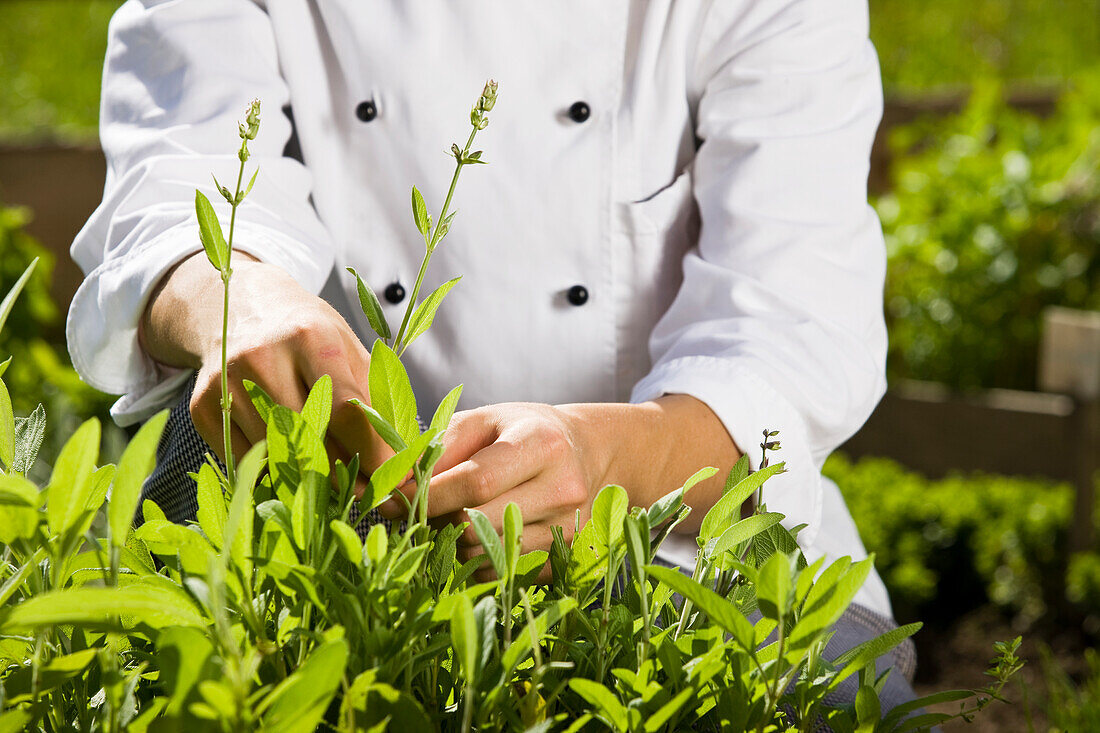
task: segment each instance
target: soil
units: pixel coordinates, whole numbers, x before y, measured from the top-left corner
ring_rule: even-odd
[[[992,703],[969,724],[961,720],[953,721],[943,726],[944,733],[967,731],[971,733],[989,733],[1005,731],[1032,731],[1046,733],[1050,730],[1045,713],[1046,692],[1042,669],[1041,645],[1048,647],[1054,660],[1074,679],[1084,673],[1083,651],[1089,641],[1077,625],[1048,628],[1015,629],[1010,619],[989,606],[970,612],[945,629],[924,628],[914,639],[917,646],[918,660],[915,689],[919,696],[949,689],[983,688],[991,680],[984,673],[993,654],[993,642],[1023,636],[1023,642],[1017,654],[1026,661],[1025,666],[1005,688],[1003,694],[1012,704]],[[959,703],[951,703],[932,707],[935,712],[958,713]]]

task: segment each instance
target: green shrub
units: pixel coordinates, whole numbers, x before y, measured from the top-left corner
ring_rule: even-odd
[[[1030,622],[1070,600],[1091,614],[1100,612],[1099,576],[1096,571],[1100,555],[1090,552],[1075,561],[1079,569],[1070,574],[1070,587],[1090,588],[1079,593],[1067,592],[1066,547],[1075,494],[1072,486],[1039,479],[1021,479],[987,475],[957,476],[931,481],[884,458],[865,458],[854,464],[838,453],[827,460],[824,472],[840,486],[868,550],[876,554],[876,565],[891,594],[897,616],[902,619],[920,617],[931,622],[949,622],[962,613],[990,601]]]
[[[13,407],[18,414],[29,414],[41,401],[56,430],[47,435],[41,456],[40,471],[47,471],[61,447],[62,436],[69,434],[86,419],[95,416],[106,421],[104,455],[111,460],[116,459],[125,441],[124,432],[107,419],[112,398],[85,384],[72,368],[64,341],[63,316],[49,291],[54,261],[54,256],[24,230],[32,214],[25,208],[0,205],[0,292],[7,292],[19,278],[27,262],[37,258],[38,264],[15,304],[5,330],[0,336],[0,353],[14,357],[11,366],[3,375],[11,389]]]
[[[883,222],[889,256],[885,301],[890,335],[889,376],[940,381],[957,388],[994,387],[1034,389],[1042,309],[1050,304],[1095,310],[1100,303],[1100,73],[1080,74],[1051,117],[1044,119],[1009,107],[998,85],[977,85],[967,108],[959,115],[923,121],[894,130],[891,141],[895,156],[892,170],[893,192],[878,199],[875,205]]]

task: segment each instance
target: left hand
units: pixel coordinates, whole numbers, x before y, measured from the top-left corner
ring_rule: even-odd
[[[499,535],[502,531],[504,508],[512,501],[519,506],[524,522],[521,551],[548,550],[552,543],[551,526],[561,526],[567,543],[572,539],[578,509],[581,527],[588,521],[595,492],[601,487],[604,473],[598,452],[588,441],[578,418],[569,408],[531,403],[504,403],[456,413],[444,437],[444,453],[433,472],[426,513],[436,525],[468,523],[467,509],[476,508],[487,516]],[[484,552],[471,525],[459,540],[459,559],[464,561]],[[404,514],[404,506],[394,498],[379,507],[384,516],[391,518]],[[398,489],[411,500],[417,486],[411,481]],[[486,564],[478,574],[483,577],[492,577]]]

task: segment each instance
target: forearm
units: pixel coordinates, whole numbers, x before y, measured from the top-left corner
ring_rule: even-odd
[[[741,453],[718,418],[707,405],[688,395],[673,394],[640,404],[582,404],[561,406],[562,410],[575,419],[585,448],[590,454],[581,459],[595,468],[594,476],[599,486],[613,483],[623,486],[629,493],[632,505],[646,506],[678,487],[702,467],[713,466],[719,469],[715,476],[695,486],[684,500],[694,511],[677,530],[685,532],[696,532],[705,513],[722,494],[725,478]]]

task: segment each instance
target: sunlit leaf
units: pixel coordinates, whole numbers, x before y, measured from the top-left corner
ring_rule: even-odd
[[[140,428],[121,456],[113,481],[108,509],[108,517],[112,544],[118,548],[124,545],[132,526],[140,498],[142,485],[154,468],[157,448],[168,418],[168,411],[162,411],[151,418]]]

